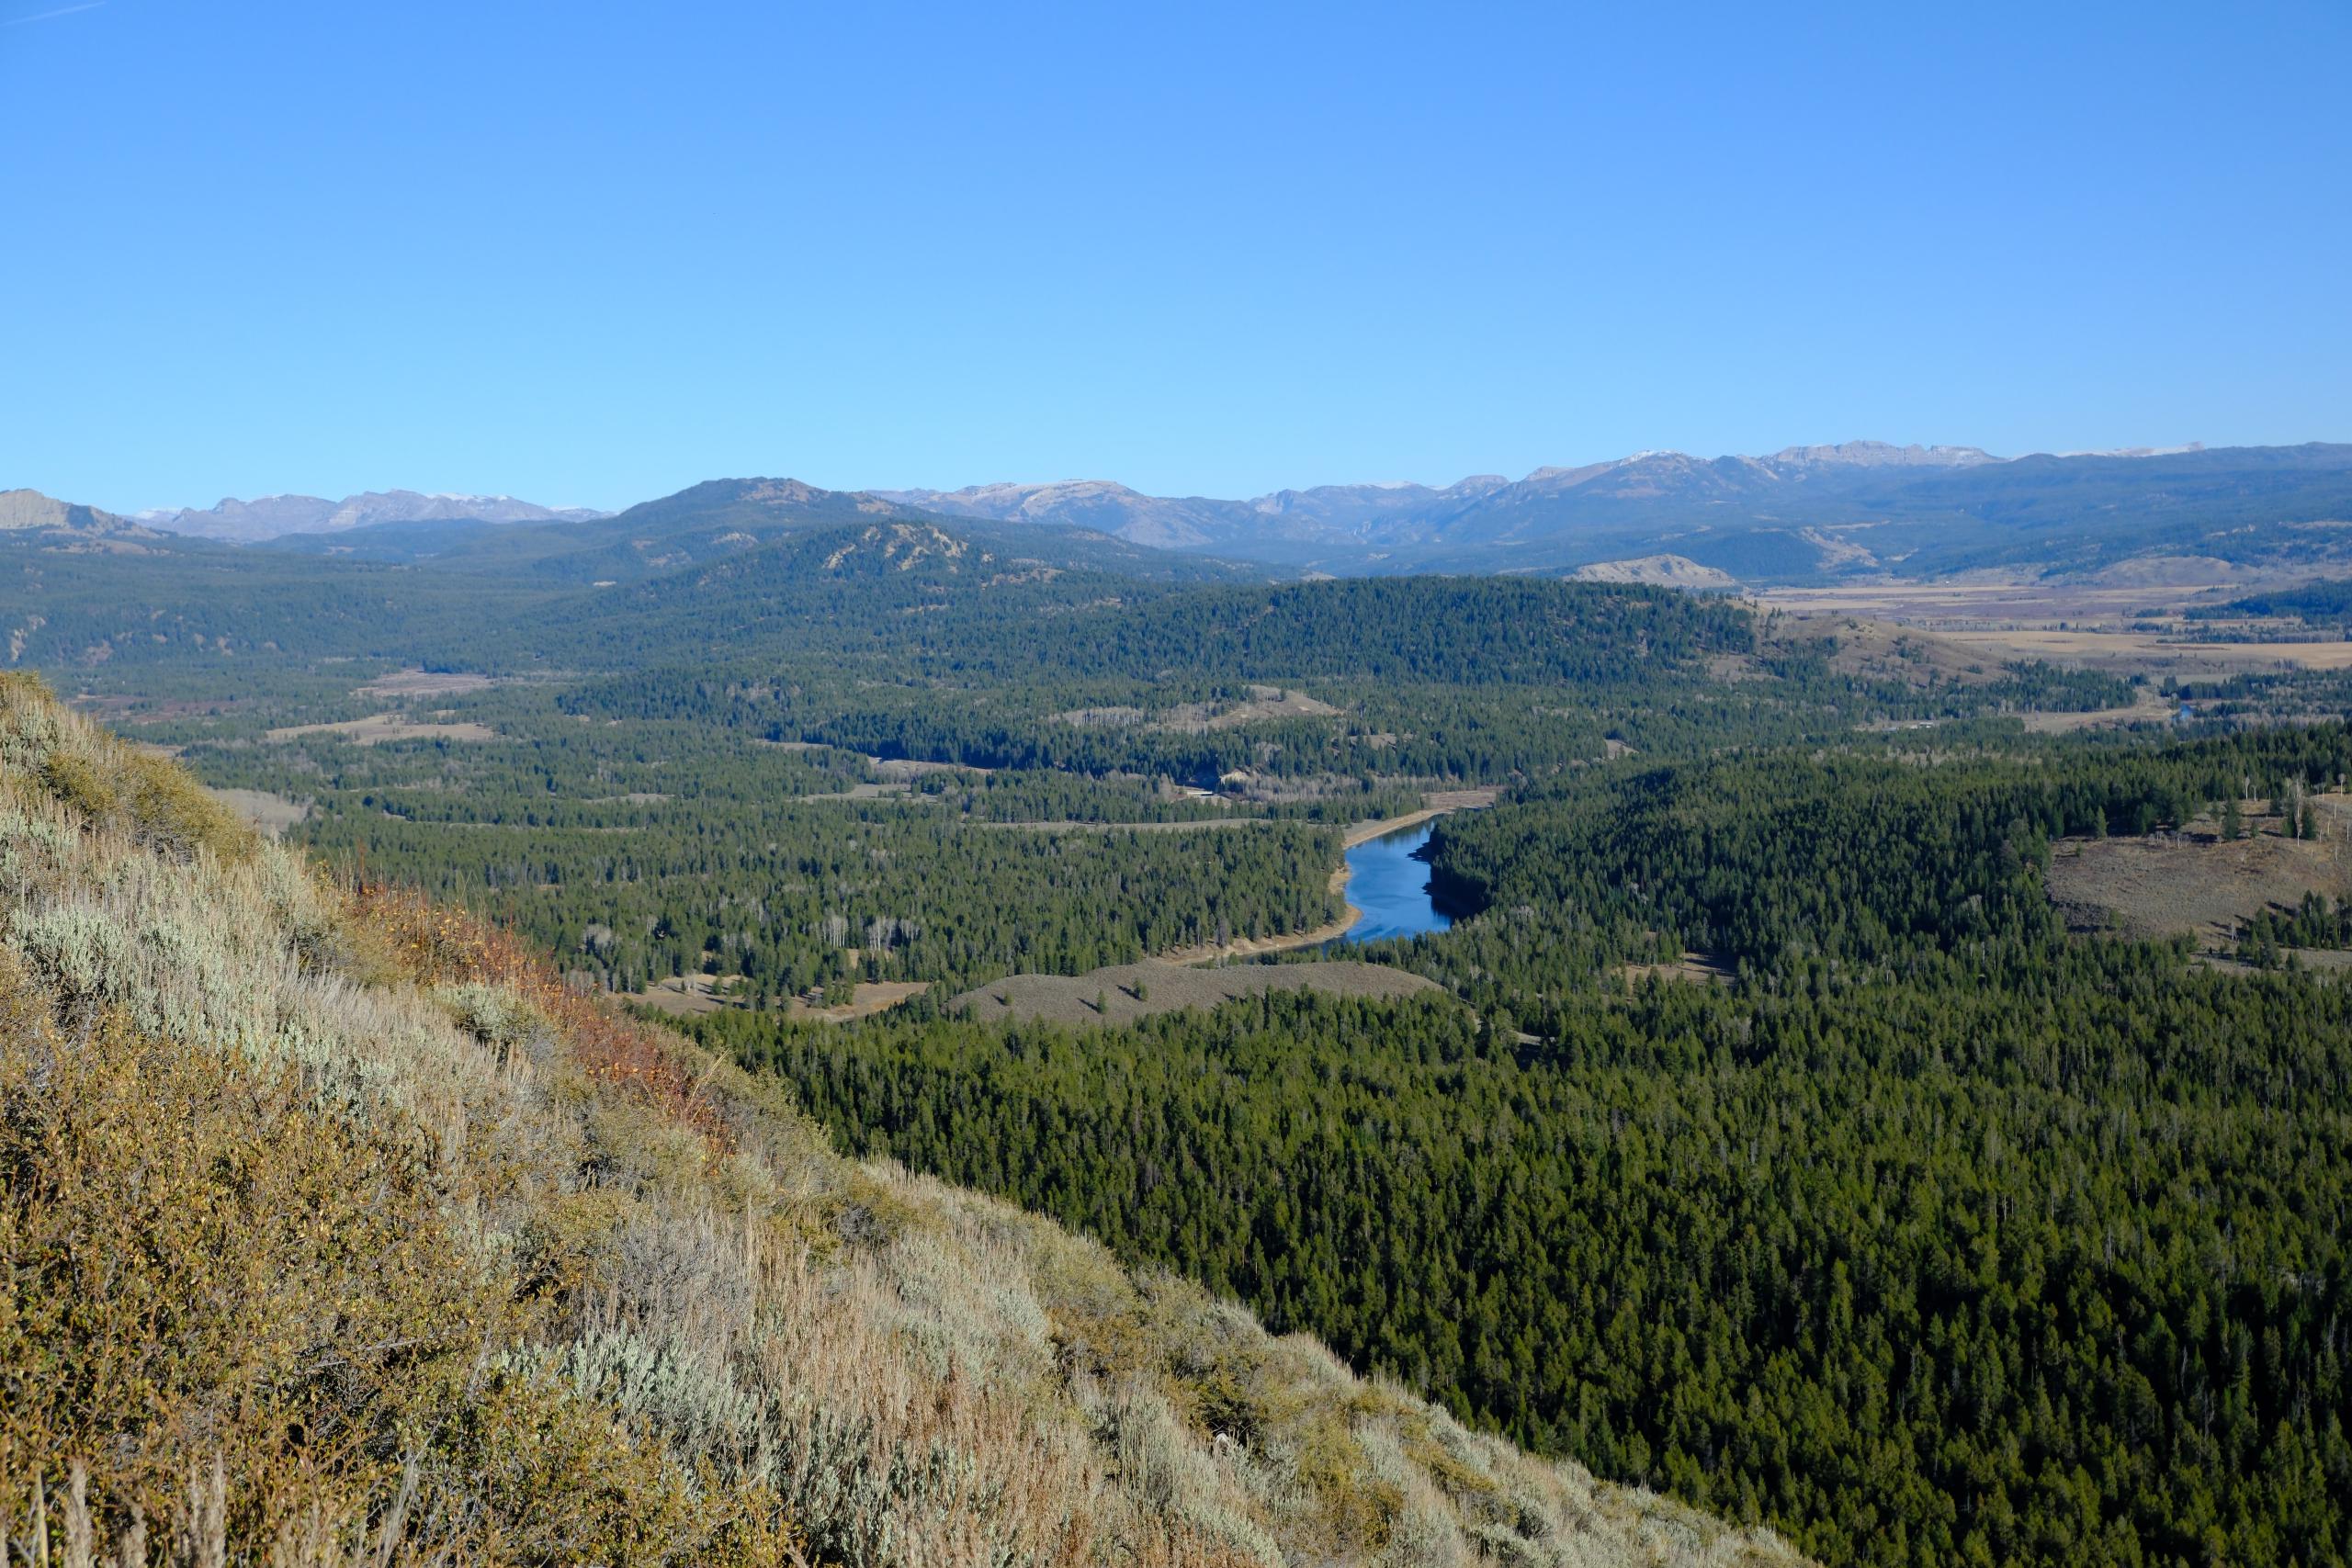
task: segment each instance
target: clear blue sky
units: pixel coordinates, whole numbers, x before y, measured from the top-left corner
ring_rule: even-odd
[[[1665,446],[1710,454],[1866,435],[2022,450],[2352,437],[2352,6],[2317,3],[1922,7],[987,6],[0,0],[0,479],[118,509],[401,485],[616,506],[721,474],[790,474],[836,488],[1109,476],[1155,491],[1245,495],[1288,483],[1507,472]]]

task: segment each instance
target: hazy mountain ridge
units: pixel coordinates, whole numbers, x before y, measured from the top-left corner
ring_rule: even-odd
[[[1577,467],[1544,467],[1517,480],[1479,474],[1441,488],[1411,482],[1321,485],[1242,499],[1150,496],[1112,480],[972,485],[960,490],[829,491],[790,479],[715,479],[613,514],[560,512],[503,498],[432,497],[400,491],[334,502],[287,496],[172,515],[157,526],[285,550],[401,565],[434,560],[471,571],[514,571],[567,581],[630,581],[707,562],[815,525],[878,520],[945,522],[1001,552],[1159,579],[1332,573],[1566,571],[1598,563],[1674,555],[1747,583],[1806,582],[1879,574],[1929,579],[1981,569],[2089,575],[2148,555],[2206,558],[2270,573],[2352,563],[2352,533],[2317,526],[2352,519],[2352,445],[2145,450],[2000,458],[1975,447],[1859,441],[1713,458],[1658,450]],[[89,536],[141,527],[141,522],[53,502],[18,491],[14,514]]]
[[[247,501],[226,497],[210,508],[161,509],[139,513],[137,520],[160,530],[237,543],[256,543],[295,534],[329,534],[383,525],[467,520],[501,524],[594,520],[609,514],[593,509],[548,507],[512,497],[392,491],[363,492],[336,501],[301,494],[272,495]]]
[[[1865,440],[1708,458],[1677,451],[1646,451],[1584,466],[1539,468],[1517,481],[1480,475],[1441,489],[1412,483],[1287,489],[1247,501],[1148,497],[1119,484],[974,486],[959,491],[888,491],[909,503],[1037,524],[1075,521],[1131,540],[1334,572],[1549,570],[1670,553],[1745,581],[1815,581],[1860,573],[1939,574],[1989,566],[2087,572],[2149,551],[2292,561],[2329,550],[2329,541],[2279,533],[2297,525],[2352,517],[2352,445],[2227,448],[2182,447],[2003,458],[1971,446],[1908,446]],[[1876,529],[1867,548],[1821,532],[1862,526]]]
[[[936,512],[1031,523],[1079,524],[1140,543],[1173,549],[1216,548],[1251,558],[1340,570],[1420,563],[1434,551],[1521,543],[1555,530],[1565,497],[1582,504],[1636,509],[1685,509],[1781,495],[1792,482],[1824,485],[1881,470],[1921,471],[2003,462],[1975,446],[1906,446],[1865,440],[1831,445],[1791,446],[1767,457],[1699,457],[1675,451],[1647,451],[1577,467],[1542,467],[1515,481],[1495,474],[1472,475],[1442,488],[1410,481],[1326,485],[1282,490],[1244,500],[1154,497],[1108,479],[1039,484],[991,483],[952,491],[876,491],[876,496]],[[1589,555],[1577,559],[1510,563],[1522,567],[1583,565]]]

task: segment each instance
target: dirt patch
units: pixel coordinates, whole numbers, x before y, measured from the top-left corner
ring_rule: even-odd
[[[280,837],[285,829],[305,819],[311,810],[311,803],[294,801],[272,793],[250,789],[215,788],[210,793],[249,824],[271,838]]]
[[[1076,976],[1029,975],[1010,976],[957,997],[951,1007],[969,1007],[978,1019],[1041,1019],[1071,1023],[1118,1023],[1187,1007],[1212,1007],[1231,999],[1277,990],[1313,990],[1331,995],[1386,999],[1443,989],[1426,977],[1383,965],[1353,961],[1189,967],[1153,959],[1136,964],[1110,966]]]
[[[356,720],[287,727],[268,730],[265,738],[276,742],[315,734],[336,735],[362,746],[413,739],[458,741],[482,741],[498,739],[496,730],[473,722],[418,722],[398,714],[385,713]]]
[[[405,698],[472,694],[497,684],[495,678],[475,673],[457,672],[434,672],[413,668],[379,677],[355,689],[355,695],[378,698]]]
[[[702,973],[657,981],[630,999],[673,1017],[696,1017],[738,1004],[719,992],[719,987],[731,982],[735,977],[715,977]]]
[[[2252,837],[2226,841],[2206,823],[2179,834],[2102,840],[2069,840],[2053,846],[2047,891],[2072,928],[2081,931],[2110,930],[2147,939],[2188,934],[2208,950],[2234,950],[2239,925],[2267,908],[2292,908],[2309,892],[2332,899],[2352,893],[2352,842],[2345,835],[2342,796],[2322,797],[2325,818],[2319,840],[2291,840],[2277,835],[2277,821],[2254,815],[2262,803],[2248,803],[2247,818]]]

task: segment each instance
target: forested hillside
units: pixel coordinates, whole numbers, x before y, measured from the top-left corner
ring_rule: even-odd
[[[2352,764],[2352,736],[2330,726],[2159,747],[2071,748],[1951,761],[1771,755],[1577,775],[1442,829],[1435,870],[1486,914],[1394,953],[1473,1003],[1365,1004],[1286,994],[1105,1031],[911,1021],[824,1032],[743,1015],[707,1021],[705,1037],[785,1075],[850,1143],[1021,1198],[1144,1259],[1171,1264],[1413,1383],[1466,1417],[1740,1517],[1770,1520],[1833,1563],[2340,1562],[2352,1556],[2352,1404],[2342,1325],[2352,1278],[2342,1243],[2352,1184],[2352,1005],[2336,981],[2303,974],[2233,976],[2191,965],[2177,946],[2067,936],[2039,884],[2052,836],[2171,828],[2220,798],[2334,784]],[[1712,950],[1737,980],[1630,979],[1624,963]]]

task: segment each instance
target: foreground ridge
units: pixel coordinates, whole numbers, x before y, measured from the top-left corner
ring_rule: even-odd
[[[1796,1562],[1778,1540],[1521,1453],[1177,1280],[1125,1271],[1103,1248],[1007,1205],[883,1165],[851,1162],[774,1087],[567,986],[545,961],[494,929],[394,891],[339,888],[239,823],[182,773],[69,713],[34,679],[2,677],[0,694],[0,1247],[9,1264],[0,1333],[0,1527],[60,1533],[69,1562],[414,1562],[1589,1564]]]

